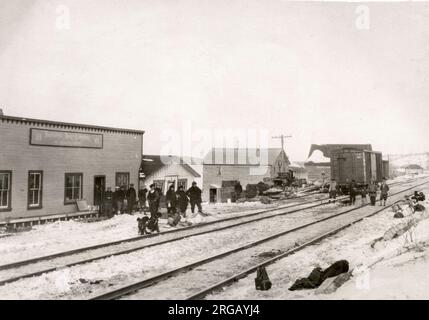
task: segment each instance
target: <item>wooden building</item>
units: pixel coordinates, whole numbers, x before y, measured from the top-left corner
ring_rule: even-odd
[[[409,175],[413,175],[420,174],[424,173],[424,168],[419,165],[415,164],[411,164],[409,165],[404,167],[405,171],[405,174]]]
[[[257,149],[219,148],[213,148],[205,157],[203,163],[203,201],[218,202],[225,202],[231,198],[230,192],[224,192],[221,190],[231,190],[237,181],[239,181],[244,190],[247,184],[256,184],[260,182],[272,183],[273,179],[283,174],[288,172],[290,163],[285,151],[280,148]]]
[[[202,179],[200,174],[202,167],[197,161],[176,156],[144,155],[143,155],[141,167],[141,173],[143,173],[140,185],[148,187],[152,184],[161,189],[164,195],[166,193],[170,185],[174,185],[176,191],[179,186],[183,186],[186,191],[189,188],[194,180],[201,188]]]
[[[0,114],[0,133],[1,141],[0,164],[0,221],[24,217],[35,217],[66,214],[77,211],[76,200],[85,200],[90,204],[96,205],[101,193],[108,187],[114,189],[116,185],[128,187],[130,183],[138,184],[139,169],[142,159],[143,137],[144,131],[115,128],[33,119],[5,116]]]

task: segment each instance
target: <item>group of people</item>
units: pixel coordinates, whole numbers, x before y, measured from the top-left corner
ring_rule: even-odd
[[[174,214],[178,212],[185,217],[189,202],[191,206],[191,212],[194,213],[197,206],[198,212],[202,214],[202,196],[201,198],[202,190],[198,187],[196,182],[193,182],[191,187],[186,192],[182,186],[179,186],[176,192],[174,185],[170,185],[166,195],[166,205],[168,214]],[[151,184],[148,191],[146,188],[139,191],[139,202],[140,210],[145,211],[147,201],[148,206],[151,217],[156,217],[159,211],[160,199],[163,191],[156,187],[155,184]]]
[[[116,186],[114,193],[109,186],[103,196],[103,205],[104,211],[107,216],[111,216],[115,214],[132,213],[134,212],[137,197],[135,187],[134,189],[134,184],[130,184],[129,189],[124,186]]]
[[[360,194],[362,201],[362,205],[367,204],[367,196],[369,195],[371,205],[374,206],[376,205],[377,191],[380,190],[380,204],[385,206],[390,190],[385,178],[384,177],[380,185],[380,186],[372,180],[370,182],[367,187],[365,186],[360,187],[357,185],[355,179],[347,183],[347,187],[349,194],[349,204],[354,205],[356,201],[356,196]],[[330,184],[329,191],[329,195],[330,199],[336,199],[337,191],[337,182],[333,178]]]

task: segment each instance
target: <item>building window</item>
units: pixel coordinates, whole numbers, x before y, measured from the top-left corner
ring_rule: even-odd
[[[10,171],[0,171],[0,211],[7,211],[11,210],[11,185],[12,181],[11,180],[12,172]]]
[[[75,203],[77,199],[78,200],[82,199],[82,192],[83,174],[81,173],[66,173],[65,176],[65,204]]]
[[[164,191],[164,185],[165,181],[163,180],[154,180],[153,183],[155,186],[155,188],[159,188],[161,191],[162,194]]]
[[[116,174],[115,183],[116,181],[116,186],[121,187],[125,187],[127,190],[129,187],[129,176],[130,176],[129,172],[117,172]]]
[[[217,175],[220,176],[222,175],[221,171],[221,167],[220,166],[216,169],[218,169],[218,171]]]
[[[29,171],[28,178],[28,209],[35,209],[42,208],[42,198],[43,176],[43,172],[41,171]]]
[[[182,186],[185,191],[187,190],[187,179],[178,179],[178,187]]]

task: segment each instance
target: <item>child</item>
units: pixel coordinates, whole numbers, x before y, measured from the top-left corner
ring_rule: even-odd
[[[367,196],[368,192],[366,187],[363,187],[361,191],[362,205],[366,205],[367,203]]]

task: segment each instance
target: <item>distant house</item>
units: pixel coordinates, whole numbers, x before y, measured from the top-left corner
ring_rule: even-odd
[[[201,186],[202,179],[201,175],[201,171],[196,162],[176,156],[144,155],[143,155],[140,172],[142,181],[141,186],[145,185],[148,189],[152,183],[162,190],[164,195],[172,183],[175,187],[175,191],[179,186],[183,186],[185,190],[190,187],[193,181],[195,181]]]
[[[424,168],[419,165],[415,164],[411,164],[409,165],[404,167],[405,171],[405,172],[407,175],[418,174],[422,174],[424,172]]]
[[[236,182],[239,181],[244,190],[247,184],[256,184],[259,182],[268,182],[284,173],[288,173],[290,162],[285,152],[280,148],[256,149],[222,148],[213,148],[205,157],[203,163],[203,201],[218,202],[225,202],[231,198],[231,193]]]

